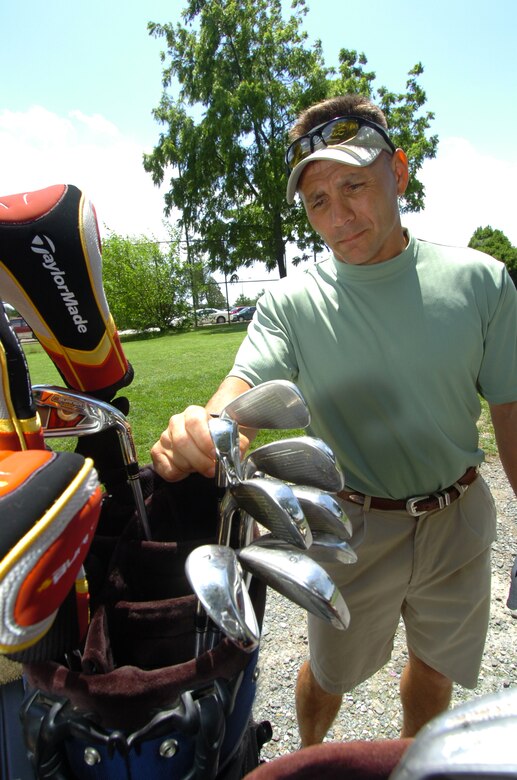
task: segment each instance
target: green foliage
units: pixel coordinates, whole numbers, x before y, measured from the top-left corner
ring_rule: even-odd
[[[250,306],[255,305],[256,299],[247,296],[241,293],[234,303],[234,307],[241,306]]]
[[[178,98],[174,99],[165,90],[154,116],[165,128],[154,151],[144,157],[144,166],[158,184],[172,171],[165,207],[168,214],[174,205],[182,211],[181,226],[196,233],[196,251],[207,256],[212,268],[218,268],[228,273],[261,260],[270,270],[278,266],[281,276],[285,275],[285,247],[288,236],[307,229],[295,209],[289,208],[285,200],[284,153],[288,129],[303,104],[326,97],[327,74],[319,45],[309,48],[305,45],[306,35],[299,29],[305,10],[304,0],[297,3],[294,15],[283,21],[281,0],[190,0],[182,15],[183,24],[149,24],[150,33],[165,40],[163,83],[165,88],[178,84]]]
[[[142,330],[153,327],[166,328],[172,317],[185,313],[187,309],[186,298],[190,290],[190,275],[187,267],[179,258],[177,234],[171,230],[171,240],[166,253],[162,252],[157,242],[151,242],[144,238],[126,237],[113,233],[103,242],[103,279],[104,287],[111,312],[118,329],[133,329]]]
[[[494,229],[490,226],[476,228],[470,240],[468,246],[486,253],[504,262],[508,270],[517,274],[517,247],[513,246],[507,236],[500,229]]]
[[[311,231],[302,209],[290,207],[286,204],[284,155],[289,129],[299,112],[312,104],[340,92],[360,92],[376,97],[388,115],[394,139],[410,153],[413,180],[403,207],[409,210],[422,209],[424,192],[415,175],[425,158],[435,156],[437,137],[425,138],[432,113],[419,114],[427,97],[416,81],[424,69],[419,64],[410,70],[405,93],[395,93],[382,86],[374,91],[375,73],[365,71],[366,57],[345,49],[341,50],[339,74],[325,66],[320,41],[310,47],[301,26],[307,9],[305,0],[293,0],[291,16],[284,21],[281,0],[188,0],[179,23],[149,23],[150,34],[165,41],[166,49],[162,52],[164,93],[153,117],[164,127],[153,153],[144,156],[144,166],[157,184],[169,177],[170,188],[165,197],[165,210],[168,215],[174,207],[181,211],[180,225],[188,236],[195,237],[196,256],[208,258],[209,266],[230,274],[241,266],[248,267],[259,259],[269,271],[278,268],[280,276],[286,276],[285,255],[287,243],[295,243],[301,253],[296,261],[310,259],[322,248],[321,240]]]

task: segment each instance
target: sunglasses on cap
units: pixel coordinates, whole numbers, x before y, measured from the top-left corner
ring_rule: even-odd
[[[345,143],[355,138],[362,127],[370,128],[376,131],[391,150],[395,153],[396,148],[383,127],[375,122],[359,116],[348,115],[335,118],[319,125],[306,134],[293,141],[288,148],[285,157],[288,173],[291,173],[298,163],[307,157],[320,147],[337,146]],[[370,138],[367,142],[363,141],[358,145],[367,146],[377,146]]]

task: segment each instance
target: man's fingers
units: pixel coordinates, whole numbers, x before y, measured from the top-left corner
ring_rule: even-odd
[[[159,440],[152,448],[151,455],[155,469],[160,476],[169,481],[179,481],[191,473],[197,472],[207,477],[213,477],[215,473],[215,452],[208,426],[209,414],[201,407],[190,406],[181,414],[173,415],[170,419],[168,427],[161,435]]]

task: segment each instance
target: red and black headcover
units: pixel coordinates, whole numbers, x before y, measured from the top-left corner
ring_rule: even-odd
[[[35,335],[51,358],[69,387],[109,400],[115,395],[116,390],[129,384],[133,377],[133,371],[124,354],[103,290],[101,245],[94,208],[76,186],[60,184],[36,191],[0,197],[0,297],[15,307],[30,325]]]
[[[78,580],[84,579],[81,568],[92,541],[101,510],[102,493],[92,460],[75,453],[34,450],[20,452],[0,451],[0,654],[19,653],[39,641],[49,630],[75,581],[77,602],[79,602]]]

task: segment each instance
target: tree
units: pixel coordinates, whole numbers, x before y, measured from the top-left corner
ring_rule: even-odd
[[[219,284],[210,273],[210,270],[200,261],[196,261],[192,267],[192,297],[194,304],[194,310],[201,307],[226,308],[226,301],[225,297],[219,288]]]
[[[256,301],[256,298],[251,298],[241,293],[235,301],[234,303],[234,307],[241,306],[243,307],[255,305]]]
[[[467,246],[477,249],[490,255],[504,262],[513,279],[517,279],[517,247],[513,246],[505,234],[500,229],[494,229],[490,226],[476,228]]]
[[[167,328],[172,317],[184,314],[187,310],[187,297],[190,292],[191,281],[188,266],[179,259],[179,244],[176,232],[171,231],[171,240],[166,253],[161,252],[159,244],[142,237],[126,237],[113,233],[103,242],[103,279],[106,295],[114,321],[120,330],[131,328],[141,330],[151,327]]]
[[[307,10],[305,0],[292,0],[293,14],[284,22],[280,0],[188,0],[180,24],[149,24],[150,34],[165,40],[167,49],[162,53],[164,93],[154,116],[164,128],[152,153],[144,156],[144,166],[157,184],[170,176],[170,188],[165,198],[166,215],[175,207],[181,211],[180,223],[188,235],[196,234],[196,242],[212,269],[218,268],[228,273],[259,260],[270,270],[277,267],[281,277],[286,273],[285,257],[287,244],[296,243],[304,259],[320,249],[321,241],[311,230],[301,209],[289,207],[285,200],[285,174],[284,155],[289,127],[302,109],[343,89],[372,93],[375,75],[362,70],[367,58],[343,50],[339,76],[325,66],[320,41],[309,47],[301,25]],[[378,91],[400,137],[409,137],[420,154],[414,167],[416,171],[425,157],[434,155],[437,140],[424,137],[432,115],[416,116],[426,97],[415,81],[423,69],[416,65],[410,74],[407,94],[395,94],[382,87]],[[408,201],[408,208],[421,208],[423,193],[415,182],[415,199]],[[166,91],[175,84],[177,99]]]

